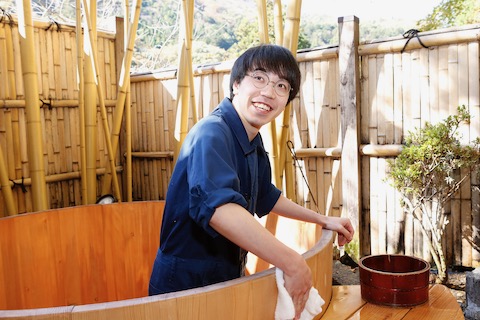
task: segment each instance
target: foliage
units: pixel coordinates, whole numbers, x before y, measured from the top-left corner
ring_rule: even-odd
[[[240,52],[259,42],[256,0],[224,0],[220,1],[204,0],[194,0],[193,53],[194,64],[205,64],[234,59]],[[177,66],[178,46],[181,0],[142,0],[142,7],[135,48],[132,73]],[[479,7],[478,0],[445,0],[430,15],[420,22],[422,31],[454,25],[479,22]],[[326,17],[315,15],[307,15],[301,19],[298,49],[338,44],[338,25],[327,21]],[[32,7],[37,17],[52,19],[61,24],[75,24],[75,0],[32,0]],[[402,35],[406,30],[396,21],[380,19],[376,21],[362,23],[360,34],[361,41],[366,41]],[[113,31],[115,27],[115,16],[124,16],[123,0],[97,0],[97,25],[100,29]],[[273,1],[267,0],[268,23],[270,32],[270,42],[274,43],[273,26]],[[0,0],[0,8],[14,14],[16,9],[14,0]]]
[[[472,172],[478,172],[480,164],[480,140],[478,136],[470,145],[461,145],[459,130],[462,123],[469,123],[470,115],[464,105],[457,109],[459,114],[450,116],[442,122],[437,124],[426,123],[424,128],[409,133],[402,151],[395,161],[390,161],[390,170],[388,176],[393,182],[393,186],[401,193],[405,210],[421,223],[425,241],[429,242],[430,251],[439,271],[439,282],[447,281],[446,264],[441,239],[448,221],[447,215],[444,209],[446,204],[460,187],[468,178]]]
[[[421,31],[426,31],[455,26],[459,26],[468,24],[479,23],[480,21],[480,2],[477,0],[443,0],[438,6],[434,8],[433,12],[423,19],[418,22],[418,26]]]

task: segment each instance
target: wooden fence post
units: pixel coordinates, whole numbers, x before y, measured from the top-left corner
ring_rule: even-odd
[[[342,169],[342,216],[349,217],[355,229],[355,236],[352,242],[354,245],[356,242],[361,249],[359,231],[360,231],[361,193],[360,157],[359,152],[360,141],[359,126],[360,105],[359,60],[358,52],[359,40],[359,19],[353,15],[348,17],[342,17],[338,18],[339,28],[339,65],[341,120],[341,141],[342,153],[341,157]],[[360,255],[360,251],[354,253]]]

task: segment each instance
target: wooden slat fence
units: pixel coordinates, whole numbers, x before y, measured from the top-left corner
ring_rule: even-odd
[[[41,108],[41,122],[44,129],[42,138],[44,149],[45,172],[48,185],[48,197],[50,208],[59,208],[81,204],[80,159],[80,118],[78,106],[79,87],[77,80],[76,35],[74,27],[61,25],[59,29],[44,22],[35,22],[35,42],[38,73],[39,95],[39,108]],[[6,159],[9,178],[14,183],[13,192],[19,213],[32,212],[32,204],[27,151],[26,122],[24,92],[29,89],[23,86],[18,29],[16,22],[11,24],[6,18],[0,24],[0,145]],[[99,32],[98,39],[99,65],[101,66],[100,75],[104,83],[107,111],[110,123],[117,92],[117,77],[115,47],[115,35]],[[103,172],[107,162],[107,152],[102,127],[99,120],[98,131],[98,162],[99,174]],[[4,216],[3,198],[0,193],[0,216]]]
[[[388,170],[387,159],[394,158],[408,131],[429,122],[439,122],[454,112],[459,104],[466,104],[473,116],[471,124],[463,128],[465,143],[480,135],[480,81],[479,24],[456,29],[449,29],[419,34],[427,48],[423,48],[415,38],[410,41],[405,51],[401,52],[407,40],[401,37],[360,44],[358,48],[360,75],[359,128],[361,163],[361,209],[359,230],[361,255],[389,252],[411,254],[429,259],[419,226],[401,210],[398,195],[385,179]],[[297,55],[303,76],[300,94],[292,103],[290,141],[298,160],[291,163],[295,166],[295,201],[324,213],[339,216],[343,209],[342,176],[350,173],[341,171],[341,129],[342,109],[340,103],[339,48],[335,46],[299,51]],[[81,205],[79,172],[80,160],[78,108],[74,101],[78,98],[78,87],[76,83],[75,30],[66,26],[60,30],[45,30],[48,24],[38,24],[36,31],[38,51],[40,94],[44,132],[46,174],[50,192],[49,199],[51,208]],[[173,167],[174,135],[177,88],[175,70],[162,70],[144,74],[131,75],[131,92],[133,172],[133,200],[156,200],[164,198]],[[0,145],[6,158],[9,179],[19,182],[29,176],[26,152],[25,116],[22,102],[23,94],[17,30],[3,21],[0,25]],[[449,264],[476,266],[480,264],[480,225],[479,202],[478,181],[472,178],[456,195],[449,208],[450,220],[445,241]],[[230,61],[195,69],[195,102],[199,119],[209,113],[228,93]],[[116,96],[117,80],[116,36],[99,33],[99,48],[110,123]],[[19,213],[32,211],[29,185],[25,194],[17,185],[13,190]],[[99,155],[98,159],[99,185],[107,163],[102,128],[99,123],[98,136]],[[125,133],[122,129],[117,165],[124,185]],[[5,211],[3,197],[0,192],[0,217]]]

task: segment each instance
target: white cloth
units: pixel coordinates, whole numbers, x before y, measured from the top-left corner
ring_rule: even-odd
[[[275,320],[289,320],[294,319],[295,315],[295,309],[292,298],[287,291],[284,285],[284,279],[282,270],[276,267],[276,281],[278,289],[278,294],[276,307],[275,312]],[[321,312],[324,301],[319,294],[316,288],[312,287],[309,292],[309,296],[304,309],[301,314],[300,320],[311,320]]]

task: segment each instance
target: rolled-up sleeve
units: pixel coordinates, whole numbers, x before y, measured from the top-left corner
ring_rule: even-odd
[[[211,218],[217,207],[227,203],[236,203],[246,208],[247,203],[240,191],[240,183],[236,167],[236,160],[234,156],[230,151],[234,149],[233,142],[229,128],[218,123],[211,124],[202,128],[204,134],[198,136],[197,140],[192,143],[193,148],[190,150],[188,162],[188,179],[190,203],[189,213],[191,218],[207,232],[212,236],[218,235],[216,231],[209,225]]]

